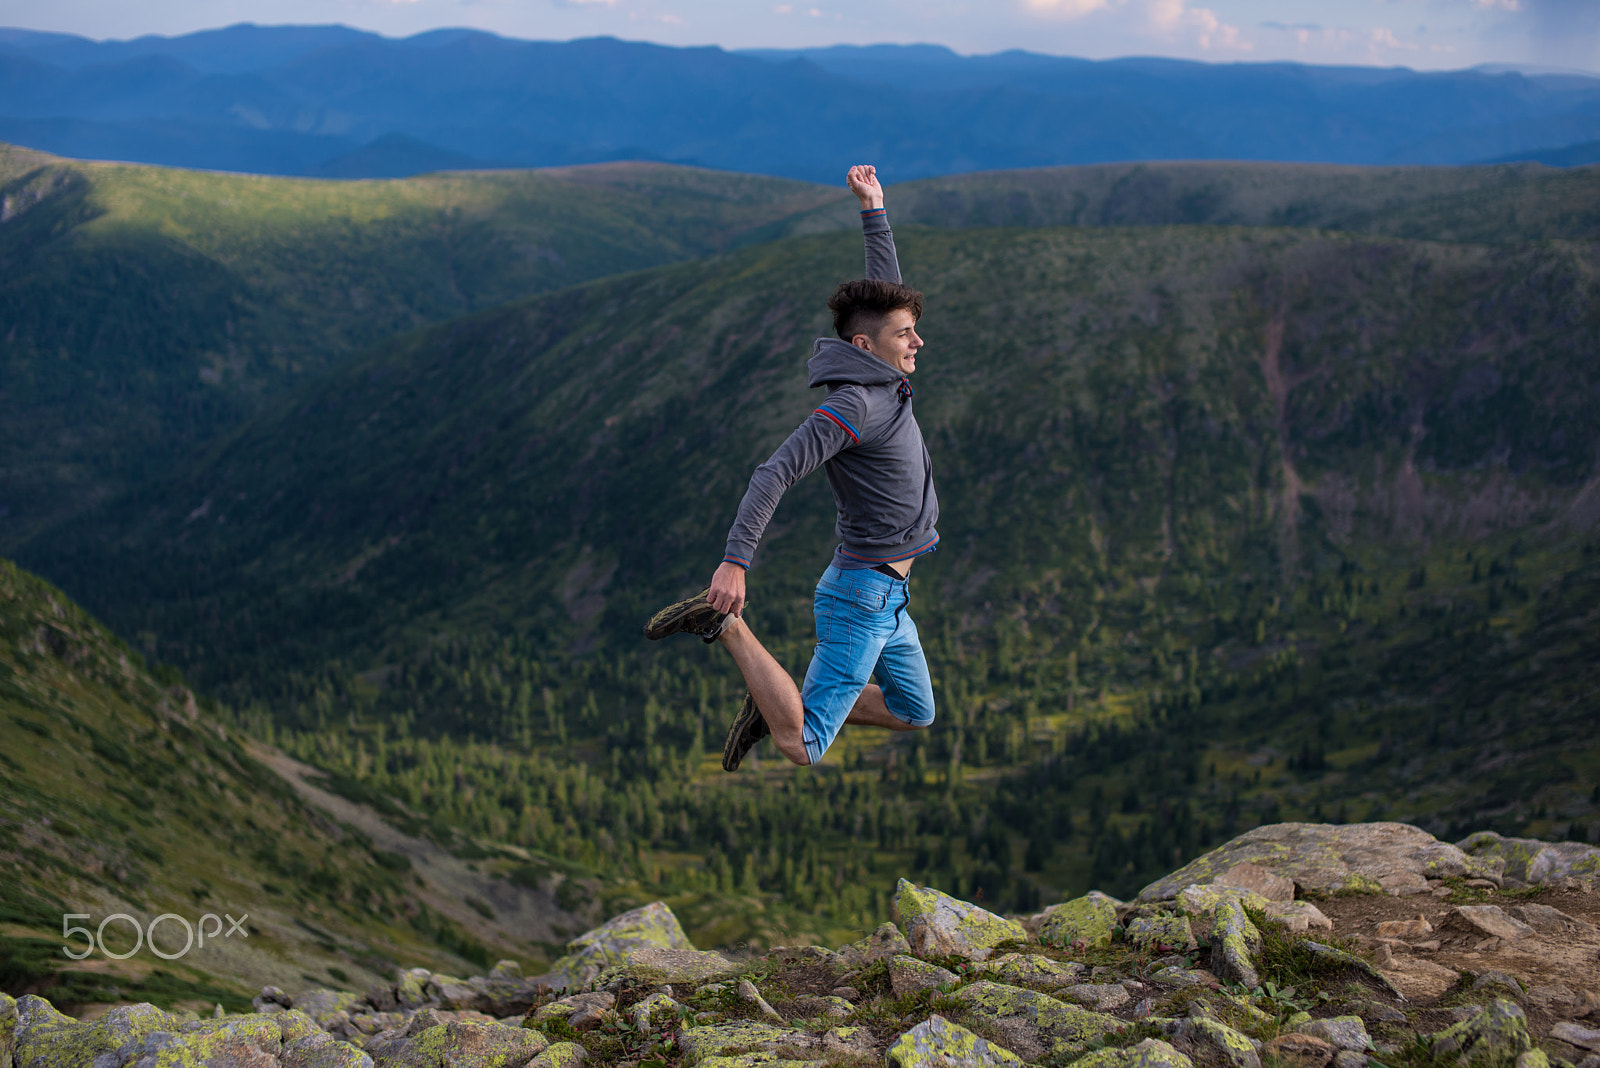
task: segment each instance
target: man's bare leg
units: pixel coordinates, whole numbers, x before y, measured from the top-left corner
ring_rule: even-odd
[[[869,683],[863,689],[846,720],[846,725],[860,725],[876,727],[896,731],[910,731],[922,728],[906,722],[895,716],[889,710],[880,685]]]
[[[810,760],[803,741],[803,707],[799,690],[789,673],[774,659],[739,617],[730,619],[718,639],[734,658],[762,716],[767,722],[774,744],[787,759],[798,765],[810,765]]]

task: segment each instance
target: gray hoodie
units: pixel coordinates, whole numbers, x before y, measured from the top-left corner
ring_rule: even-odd
[[[840,539],[832,563],[840,569],[860,569],[913,558],[936,548],[938,508],[929,454],[914,415],[909,383],[898,371],[871,354],[837,338],[819,338],[808,364],[810,387],[827,386],[827,397],[753,475],[727,539],[724,560],[750,568],[758,543],[786,489],[819,466],[824,466],[838,509],[836,532]],[[892,235],[883,210],[862,212],[868,278],[901,282]]]

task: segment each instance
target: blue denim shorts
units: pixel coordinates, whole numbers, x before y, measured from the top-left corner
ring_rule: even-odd
[[[842,570],[830,565],[817,583],[814,606],[818,642],[801,690],[804,713],[803,740],[811,763],[817,763],[838,734],[866,683],[875,675],[891,714],[912,726],[923,727],[933,723],[935,712],[930,675],[916,626],[908,614],[909,582],[872,570]]]

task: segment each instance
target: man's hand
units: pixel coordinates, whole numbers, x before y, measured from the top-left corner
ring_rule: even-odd
[[[874,165],[857,165],[851,167],[847,173],[846,181],[849,188],[858,197],[864,211],[883,207],[883,190],[877,178]]]
[[[711,581],[708,602],[719,611],[739,616],[746,602],[746,573],[744,568],[731,562],[723,562],[716,571]]]

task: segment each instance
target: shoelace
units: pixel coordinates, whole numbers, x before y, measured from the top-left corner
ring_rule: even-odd
[[[909,382],[908,378],[903,376],[900,381],[897,388],[897,393],[902,402],[912,397],[914,393],[914,389]]]

